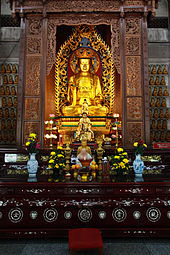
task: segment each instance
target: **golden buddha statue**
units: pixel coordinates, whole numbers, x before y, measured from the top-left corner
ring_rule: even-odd
[[[160,74],[162,74],[161,66],[159,65],[157,73]]]
[[[18,84],[18,75],[16,75],[15,78],[14,84]]]
[[[0,110],[0,118],[3,118],[3,112],[1,107]]]
[[[154,139],[154,141],[158,142],[159,140],[159,132],[155,132]]]
[[[0,96],[4,95],[5,93],[4,87],[2,86],[0,86]]]
[[[149,85],[154,85],[154,81],[153,76],[151,76],[149,81]]]
[[[156,109],[155,108],[153,116],[154,118],[158,118],[158,110]]]
[[[17,98],[15,96],[14,101],[14,106],[16,109],[17,105]]]
[[[164,98],[163,97],[161,105],[162,107],[166,107],[166,99]]]
[[[166,109],[165,116],[166,119],[169,119],[170,117],[169,111],[170,110]]]
[[[7,130],[10,130],[12,128],[11,121],[9,118],[7,121]]]
[[[153,107],[155,107],[155,103],[153,98],[151,98],[150,106]]]
[[[161,105],[159,97],[156,102],[156,107],[160,107]]]
[[[1,122],[1,130],[5,130],[6,128],[5,120],[2,119]]]
[[[164,94],[162,95],[167,96],[169,96],[169,91],[168,93],[167,87],[165,87]]]
[[[156,76],[155,84],[158,85],[160,85],[159,76]]]
[[[167,130],[167,121],[165,120],[163,120],[162,127],[162,129]]]
[[[10,112],[10,118],[15,118],[15,113],[13,107]]]
[[[92,156],[91,148],[87,145],[87,141],[86,137],[82,137],[81,144],[82,145],[78,147],[77,154],[78,155],[81,153],[82,149],[85,149],[87,153],[91,155]]]
[[[153,65],[152,72],[150,73],[154,74],[158,73],[156,71],[156,67],[157,66]]]
[[[80,48],[74,53],[70,60],[70,65],[75,74],[71,76],[68,83],[67,102],[68,106],[65,106],[63,110],[63,114],[68,116],[79,115],[81,114],[81,110],[84,102],[88,104],[89,115],[100,116],[105,116],[107,113],[107,108],[104,106],[102,106],[103,98],[101,86],[99,77],[96,73],[99,67],[98,63],[98,67],[94,68],[93,58],[94,54],[99,63],[99,57],[96,56],[93,50],[89,50],[85,48]],[[77,64],[73,65],[74,61],[74,57],[76,57],[76,63]]]
[[[8,82],[8,80],[7,75],[4,75],[3,78],[3,84],[7,84]]]
[[[158,91],[158,96],[163,96],[162,88],[160,87]]]
[[[5,118],[8,118],[9,116],[9,111],[7,107],[5,110]]]
[[[160,137],[160,141],[163,142],[165,141],[165,137],[164,132],[161,132]]]
[[[11,94],[12,96],[16,95],[15,86],[12,86],[11,90]]]
[[[1,73],[5,73],[6,71],[6,69],[5,64],[2,64],[1,67]]]
[[[156,87],[155,87],[152,94],[154,96],[158,96],[157,90]]]
[[[3,137],[4,142],[7,142],[8,140],[8,135],[6,131],[4,131],[4,139]]]
[[[159,119],[160,118],[164,118],[163,109],[160,109]]]
[[[161,80],[160,84],[162,85],[166,85],[165,79],[163,75],[161,78]]]
[[[156,129],[156,125],[155,120],[152,120],[151,129],[154,129],[152,130]]]
[[[10,95],[10,91],[9,86],[7,86],[5,91],[5,95],[9,96]]]
[[[6,98],[4,96],[2,99],[2,106],[3,108],[7,106]]]
[[[17,73],[17,69],[15,64],[13,64],[12,67],[12,73]]]
[[[13,84],[13,78],[11,74],[9,77],[9,84]]]
[[[11,65],[9,64],[8,63],[6,73],[11,73]]]
[[[90,141],[94,138],[94,134],[92,130],[91,129],[92,124],[90,120],[87,116],[87,114],[88,113],[84,112],[82,117],[79,122],[78,126],[78,130],[77,130],[75,139],[78,140],[82,140],[82,137],[85,137],[86,139],[86,140]]]
[[[161,120],[158,120],[157,125],[157,129],[160,129],[158,130],[162,129],[162,127]]]
[[[13,105],[12,99],[13,98],[9,97],[8,102],[8,107],[12,107]]]
[[[166,66],[164,66],[163,70],[163,74],[168,74],[168,72],[166,68]]]

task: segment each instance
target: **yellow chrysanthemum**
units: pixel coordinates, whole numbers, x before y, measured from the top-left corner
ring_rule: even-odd
[[[133,147],[137,147],[138,145],[138,143],[136,141],[133,145],[135,146]]]
[[[123,152],[123,148],[119,148],[117,149],[118,153],[119,153]]]
[[[145,144],[142,145],[147,148],[147,145]]]
[[[127,152],[123,152],[125,153],[122,153],[122,155],[127,156],[128,155]]]
[[[59,165],[57,164],[56,163],[55,168],[59,168]]]
[[[29,146],[30,144],[30,142],[28,142],[27,141],[26,146]]]
[[[117,159],[120,159],[120,156],[116,156],[113,158]]]
[[[55,160],[51,159],[49,161],[50,165],[52,163],[54,163],[54,161]]]
[[[125,168],[125,164],[122,162],[119,164],[121,168]]]
[[[34,138],[35,139],[36,138],[36,134],[35,133],[31,133],[29,136],[30,138]]]
[[[123,161],[125,164],[129,162],[129,160],[125,158],[124,160],[123,158]]]
[[[64,157],[64,155],[60,154],[58,154],[58,157]]]
[[[51,169],[52,169],[52,166],[50,165],[47,166]]]
[[[53,150],[51,153],[52,156],[56,154]]]
[[[59,146],[56,148],[61,150],[64,149],[60,146]]]

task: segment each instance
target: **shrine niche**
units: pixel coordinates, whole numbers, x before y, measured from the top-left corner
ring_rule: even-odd
[[[98,101],[99,106],[106,107],[105,116],[111,115],[115,112],[120,114],[122,118],[122,126],[123,146],[130,147],[137,138],[144,139],[147,144],[149,144],[150,136],[149,109],[148,65],[147,44],[147,17],[148,13],[155,13],[155,1],[127,1],[97,0],[91,1],[87,0],[83,1],[56,1],[52,0],[48,1],[22,1],[16,1],[12,11],[19,14],[21,18],[21,38],[20,43],[21,47],[18,92],[18,107],[17,128],[17,145],[22,146],[26,137],[26,130],[32,132],[37,132],[43,147],[44,140],[44,122],[50,113],[57,115],[68,115],[65,107],[73,105],[73,101],[67,99],[68,83],[78,75],[68,63],[64,63],[64,67],[60,73],[67,72],[67,83],[64,79],[63,87],[59,86],[61,76],[55,78],[55,70],[59,67],[56,61],[56,46],[60,36],[57,32],[58,26],[73,26],[77,27],[84,24],[91,27],[101,25],[107,25],[110,29],[110,46],[109,55],[113,64],[109,64],[110,68],[111,76],[114,77],[111,83],[115,83],[108,92],[103,80],[107,77],[101,71],[101,78],[99,72],[104,66],[103,60],[100,56],[104,54],[98,50],[95,43],[90,41],[91,46],[90,54],[94,56],[96,63],[99,55],[99,69],[95,72],[90,69],[90,74],[94,77],[98,76],[101,86]],[[82,40],[74,40],[71,45],[70,52],[66,53],[66,60],[73,58],[76,62],[76,56],[80,55],[80,51],[74,52]],[[30,102],[38,102],[38,106],[33,107]],[[133,132],[134,128],[138,131],[138,136]],[[107,46],[103,44],[103,49],[107,51]],[[46,84],[54,84],[54,87],[50,87]],[[51,97],[47,96],[50,89]],[[36,113],[33,117],[31,110]],[[83,48],[88,48],[86,44]],[[57,89],[62,87],[62,91]],[[24,104],[26,108],[22,110]],[[116,91],[119,86],[120,90]],[[56,62],[56,69],[54,66]]]

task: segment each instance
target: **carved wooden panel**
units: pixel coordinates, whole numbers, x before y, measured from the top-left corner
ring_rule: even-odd
[[[142,118],[142,99],[137,97],[130,97],[132,98],[127,98],[127,119],[130,120],[141,120]]]
[[[125,47],[126,55],[140,55],[141,51],[140,37],[134,37],[130,36],[132,37],[126,37],[125,40]]]
[[[142,129],[143,131],[142,123],[140,122],[137,123],[133,122],[128,122],[127,125],[127,133],[126,131],[127,137],[127,145],[129,145],[129,148],[132,144],[133,146],[133,143],[140,140],[141,139],[143,139],[143,133]]]
[[[144,5],[144,1],[140,0],[125,0],[125,5],[130,6],[140,6]]]
[[[41,38],[39,37],[33,37],[29,38],[28,36],[27,41],[27,55],[37,55],[41,54]]]
[[[27,57],[26,64],[26,78],[25,91],[25,95],[28,96],[35,96],[40,94],[40,57]]]
[[[141,94],[141,57],[139,56],[127,56],[126,59],[126,69],[127,87],[127,95],[130,96],[140,96]]]
[[[28,120],[39,120],[40,114],[40,99],[38,98],[26,98],[25,101],[25,119]]]
[[[29,18],[28,23],[28,35],[32,35],[36,36],[40,34],[42,30],[42,20],[40,19],[38,19],[34,17],[35,18]]]
[[[140,20],[139,18],[135,18],[127,17],[126,20],[126,26],[125,30],[126,34],[128,34],[135,35],[140,33]]]
[[[120,20],[118,19],[116,19],[112,21],[111,26],[111,47],[113,59],[115,65],[119,74],[120,74]]]
[[[28,141],[29,134],[32,133],[36,133],[39,139],[40,131],[40,123],[38,122],[25,122],[24,127],[24,145],[26,141]]]

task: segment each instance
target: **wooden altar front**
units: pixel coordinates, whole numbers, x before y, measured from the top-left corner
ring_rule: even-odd
[[[77,25],[81,24],[96,25],[104,24],[110,26],[111,34],[111,47],[114,64],[121,78],[122,103],[122,115],[123,143],[124,147],[130,147],[133,142],[142,138],[148,145],[150,136],[149,113],[148,65],[147,44],[147,14],[155,12],[155,1],[127,1],[112,0],[76,1],[72,0],[66,1],[56,1],[52,0],[44,1],[31,1],[26,0],[22,1],[13,1],[13,14],[19,13],[21,20],[20,54],[19,69],[18,102],[17,133],[17,145],[22,147],[30,132],[37,133],[43,147],[44,137],[45,96],[46,77],[52,68],[56,58],[56,31],[58,26],[63,25]]]

